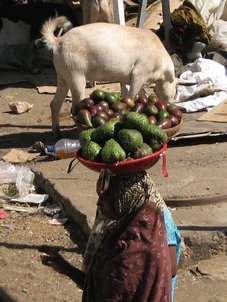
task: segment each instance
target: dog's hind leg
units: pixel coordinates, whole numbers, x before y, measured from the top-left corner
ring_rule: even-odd
[[[66,98],[69,87],[66,81],[58,75],[58,81],[56,93],[53,99],[50,104],[51,111],[52,117],[52,131],[56,138],[60,138],[61,136],[60,128],[59,123],[59,116],[60,110],[65,98]]]
[[[70,88],[72,95],[72,103],[71,114],[74,115],[76,111],[76,107],[81,100],[84,99],[85,95],[86,79],[84,76],[85,75],[77,74],[72,76],[71,75],[70,84]]]

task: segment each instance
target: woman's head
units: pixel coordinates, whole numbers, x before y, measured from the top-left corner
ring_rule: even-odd
[[[153,184],[148,174],[144,171],[136,173],[124,174],[114,175],[116,176],[111,175],[110,171],[104,168],[100,173],[99,178],[97,182],[97,193],[99,197],[98,206],[102,212],[104,214],[112,218],[118,219],[129,214],[130,213],[134,212],[139,208],[147,201],[151,199],[152,188]]]

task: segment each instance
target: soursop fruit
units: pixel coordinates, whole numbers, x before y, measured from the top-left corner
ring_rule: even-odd
[[[100,159],[101,146],[95,142],[91,141],[88,142],[83,144],[81,150],[81,156],[85,159],[91,161],[99,161]]]
[[[135,129],[141,132],[143,136],[149,124],[149,121],[146,115],[136,112],[131,111],[123,115],[122,119],[122,123],[125,128],[134,129]]]
[[[109,140],[105,142],[105,144],[101,150],[101,158],[104,163],[111,163],[109,164],[115,163],[120,161],[124,161],[126,157],[126,154],[124,150],[120,145],[115,139],[109,139]]]
[[[133,129],[121,129],[117,134],[118,141],[122,147],[125,151],[127,153],[135,152],[137,150],[143,145],[143,137],[141,133],[137,130]]]
[[[165,131],[161,128],[155,125],[151,124],[149,124],[144,134],[144,141],[155,151],[159,150],[162,146],[164,144],[168,142],[168,137]]]
[[[153,149],[154,152],[160,150],[162,148],[163,144],[154,139],[153,139],[149,142],[149,146]]]
[[[149,155],[153,153],[153,151],[151,147],[145,143],[143,143],[143,144],[138,150],[133,153],[132,152],[132,157],[135,159],[144,157]]]
[[[91,135],[94,130],[95,132],[95,128],[91,128],[84,130],[80,132],[79,136],[79,140],[82,146],[85,143],[89,142],[90,140],[91,142]]]
[[[114,118],[116,119],[112,119],[105,123],[105,124],[98,127],[92,132],[91,137],[92,141],[96,142],[99,144],[103,144],[108,140],[115,137],[116,134],[121,127],[121,123],[119,118]]]

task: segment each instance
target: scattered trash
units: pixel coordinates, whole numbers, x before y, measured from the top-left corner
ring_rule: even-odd
[[[34,187],[33,183],[35,175],[34,174],[30,169],[30,168],[23,166],[17,166],[6,162],[0,161],[0,195],[1,197],[10,198],[14,197],[13,194],[17,195],[17,190],[20,198],[21,197],[28,195],[30,193],[34,192]]]
[[[44,214],[49,215],[47,216],[52,216],[52,217],[57,214],[59,214],[62,210],[60,207],[55,204],[51,204],[53,205],[49,205],[43,208],[45,209],[43,210]]]
[[[4,227],[10,229],[8,230],[13,230],[14,229],[14,225],[12,224],[0,224],[0,227]]]
[[[3,207],[5,210],[9,211],[22,212],[32,214],[37,213],[39,212],[41,208],[36,207],[20,206],[14,205],[4,204]]]
[[[55,145],[47,146],[45,149],[45,153],[55,157],[63,159],[66,158],[72,158],[76,156],[76,153],[81,146],[80,143],[81,142],[77,139],[61,139],[54,144]]]
[[[4,210],[0,210],[0,219],[4,219],[8,217],[8,213]]]
[[[36,204],[40,205],[44,202],[48,200],[49,196],[49,194],[39,194],[31,193],[23,197],[16,198],[12,198],[10,201],[14,202],[25,203],[32,204]]]
[[[5,162],[16,163],[22,163],[31,161],[36,158],[39,154],[32,154],[29,152],[28,152],[21,150],[13,148],[14,149],[11,149],[9,153],[7,153],[4,157],[3,155],[3,159]]]
[[[68,220],[68,218],[52,218],[54,219],[49,219],[48,222],[50,225],[56,225],[56,226],[60,225],[64,225]]]
[[[3,197],[7,198],[7,199],[18,196],[19,194],[18,190],[15,183],[3,183],[5,184],[0,184],[0,196]]]
[[[46,155],[45,150],[45,146],[43,142],[39,141],[35,142],[29,149],[29,152],[33,152],[40,153],[40,155]]]
[[[13,113],[17,114],[21,114],[30,111],[33,106],[33,104],[29,104],[28,102],[22,102],[18,101],[16,102],[11,102],[9,103],[9,107]]]

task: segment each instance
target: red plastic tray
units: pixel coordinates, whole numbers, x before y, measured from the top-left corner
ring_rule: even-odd
[[[79,151],[77,154],[77,158],[83,165],[92,170],[97,172],[101,172],[99,171],[104,168],[108,168],[113,174],[122,174],[138,172],[144,170],[151,168],[152,166],[156,164],[162,154],[163,153],[164,153],[167,148],[167,144],[164,144],[162,148],[159,150],[150,155],[141,158],[118,162],[113,164],[109,164],[89,161],[84,159],[79,156]]]

